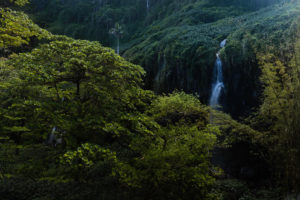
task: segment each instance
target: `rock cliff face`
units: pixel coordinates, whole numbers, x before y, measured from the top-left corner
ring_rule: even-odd
[[[246,115],[259,103],[261,85],[259,81],[260,71],[257,59],[258,54],[268,50],[268,46],[278,46],[283,40],[288,39],[289,28],[300,12],[297,8],[298,3],[294,1],[266,0],[253,0],[249,1],[237,0],[183,0],[179,1],[169,0],[151,0],[147,1],[133,0],[96,1],[90,0],[60,1],[59,6],[55,5],[49,0],[35,2],[39,9],[34,11],[37,22],[41,24],[51,24],[48,28],[56,33],[67,34],[77,38],[97,40],[101,41],[104,45],[115,46],[114,38],[108,35],[110,29],[116,22],[123,26],[125,33],[121,41],[121,55],[131,61],[144,67],[148,73],[145,79],[145,87],[154,90],[158,93],[170,92],[176,89],[198,94],[202,102],[208,103],[211,91],[213,69],[220,42],[227,37],[228,43],[220,53],[223,62],[224,86],[220,99],[223,110],[231,114],[235,117]],[[47,12],[51,8],[51,18],[47,18]],[[80,8],[82,12],[76,12]]]
[[[132,61],[141,65],[147,70],[146,87],[151,88],[158,92],[169,92],[175,89],[182,89],[189,92],[198,94],[202,102],[207,103],[209,99],[212,85],[212,74],[217,52],[219,48],[219,43],[226,38],[228,39],[228,45],[221,52],[221,56],[224,65],[223,69],[224,81],[225,86],[220,99],[223,110],[231,114],[235,117],[244,116],[250,113],[259,104],[261,88],[261,84],[259,80],[260,74],[260,70],[257,59],[260,53],[267,51],[268,46],[275,46],[288,39],[289,35],[289,28],[300,13],[295,9],[291,9],[296,4],[277,4],[272,6],[253,12],[234,17],[227,18],[211,23],[206,23],[195,25],[182,25],[164,29],[161,31],[155,32],[145,31],[144,37],[138,38],[134,44],[129,48],[125,50],[123,55]]]

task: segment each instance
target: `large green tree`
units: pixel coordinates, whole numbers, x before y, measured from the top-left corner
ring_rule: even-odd
[[[97,42],[82,41],[60,36],[55,36],[55,41],[42,45],[31,52],[12,55],[9,59],[1,62],[0,103],[1,124],[0,139],[5,142],[1,144],[0,148],[17,163],[14,170],[5,173],[40,179],[47,177],[52,179],[91,184],[96,186],[100,183],[111,184],[121,184],[114,190],[125,189],[123,195],[138,194],[140,198],[145,195],[152,199],[171,198],[208,198],[209,189],[214,180],[212,175],[215,170],[209,161],[218,130],[208,125],[208,109],[195,98],[182,92],[155,98],[152,92],[141,89],[144,70],[139,66],[129,63],[109,49],[102,46]],[[66,148],[55,146],[48,149],[46,141],[52,131],[66,142]],[[59,158],[62,164],[56,163]],[[56,174],[50,171],[57,169]],[[34,151],[39,152],[32,156]]]
[[[261,54],[258,56],[262,71],[261,81],[262,81],[264,85],[262,105],[259,110],[257,118],[259,122],[256,126],[257,129],[261,130],[264,134],[260,140],[268,150],[269,154],[269,161],[274,179],[283,186],[284,186],[287,191],[299,190],[300,170],[300,159],[299,161],[300,150],[299,146],[300,137],[299,133],[300,127],[300,74],[299,55],[300,51],[299,34],[299,23],[296,21],[290,28],[290,40],[279,47],[283,50],[285,50],[286,54],[278,54],[276,49],[270,47],[267,49],[268,53]]]
[[[92,141],[102,143],[101,138],[107,137],[112,138],[126,136],[131,134],[129,130],[135,128],[130,126],[131,122],[131,114],[143,109],[144,104],[143,101],[148,96],[148,92],[141,89],[142,77],[144,72],[141,67],[132,64],[113,53],[111,49],[105,48],[96,42],[81,41],[77,41],[67,38],[63,38],[59,41],[54,41],[49,44],[45,44],[29,53],[12,56],[6,63],[2,65],[3,73],[2,91],[3,104],[2,108],[7,108],[3,112],[7,113],[11,112],[15,120],[24,119],[20,124],[26,130],[30,130],[38,136],[44,138],[54,125],[64,131],[68,145],[76,145],[86,141]],[[8,114],[7,120],[12,120],[11,115]],[[16,112],[18,106],[20,112]]]
[[[147,112],[158,125],[156,129],[153,130],[153,134],[134,138],[130,146],[137,156],[127,161],[121,163],[115,173],[119,175],[122,182],[138,191],[142,198],[151,199],[204,199],[209,198],[209,189],[214,180],[213,176],[216,171],[210,162],[211,151],[215,144],[219,130],[209,125],[208,124],[208,109],[200,103],[196,97],[180,92],[176,92],[169,95],[159,97],[153,101],[150,108]]]
[[[289,65],[285,65],[278,59],[272,55],[268,55],[262,56],[263,62],[262,60],[263,71],[262,80],[265,84],[264,95],[264,100],[260,110],[260,114],[263,118],[267,128],[265,131],[266,135],[264,136],[266,144],[270,151],[270,162],[273,163],[273,171],[275,178],[281,182],[289,191],[295,189],[300,186],[298,184],[300,179],[299,174],[300,170],[299,168],[300,160],[298,159],[300,154],[299,144],[300,134],[299,136],[300,100],[299,94],[300,88],[300,83],[299,85],[300,76],[299,72],[300,70],[299,65],[292,61]]]

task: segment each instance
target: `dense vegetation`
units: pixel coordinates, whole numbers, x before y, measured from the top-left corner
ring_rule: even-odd
[[[145,79],[145,88],[153,90],[158,93],[171,92],[175,89],[182,89],[189,93],[197,93],[203,103],[208,103],[212,79],[212,67],[215,61],[215,55],[219,48],[219,44],[223,39],[228,38],[230,54],[226,56],[224,62],[226,75],[224,80],[227,90],[223,92],[221,100],[225,111],[229,113],[235,118],[248,115],[252,112],[252,108],[259,104],[258,97],[261,92],[261,83],[259,82],[260,70],[258,66],[258,60],[256,51],[261,51],[262,43],[252,45],[266,35],[270,36],[263,44],[273,45],[283,41],[292,24],[297,18],[299,11],[294,1],[258,0],[249,1],[235,0],[195,0],[171,1],[167,0],[161,1],[150,0],[149,8],[144,0],[87,1],[83,0],[54,2],[45,0],[33,3],[36,7],[31,9],[35,21],[52,32],[60,34],[66,34],[76,38],[100,41],[104,45],[117,49],[120,41],[120,53],[130,61],[143,67],[147,73]],[[122,27],[122,35],[116,39],[110,32],[116,24]],[[235,98],[235,93],[239,93],[239,99]]]
[[[43,0],[29,2],[25,0],[5,0],[0,3],[0,200],[35,200],[152,199],[263,200],[296,198],[300,190],[300,30],[300,5],[298,1],[270,0],[180,0],[147,1],[129,0],[98,1],[90,0],[63,1]],[[220,41],[228,39],[227,45],[220,52],[224,65],[225,89],[220,99],[224,110],[235,118],[206,106],[211,91],[212,69]],[[120,45],[116,53],[107,46]],[[28,12],[37,25],[24,12]]]

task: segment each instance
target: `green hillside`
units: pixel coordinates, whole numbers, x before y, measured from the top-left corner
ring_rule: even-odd
[[[163,22],[151,25],[134,40],[130,42],[130,46],[124,50],[124,56],[133,62],[142,65],[146,70],[148,75],[146,82],[149,88],[153,88],[159,92],[169,92],[175,89],[184,89],[185,91],[198,93],[202,102],[208,102],[211,89],[212,75],[213,68],[220,42],[226,38],[228,39],[228,45],[225,50],[221,55],[224,59],[225,68],[224,68],[226,88],[223,99],[226,111],[240,115],[242,108],[248,111],[252,107],[258,104],[257,99],[260,84],[258,80],[260,73],[259,67],[257,61],[257,53],[266,51],[270,46],[285,45],[290,42],[290,35],[292,31],[292,24],[297,22],[299,14],[299,5],[294,3],[278,4],[263,9],[236,17],[230,17],[210,23],[203,23],[195,25],[181,24],[171,26],[167,23]],[[180,15],[173,18],[180,19]],[[230,107],[231,103],[236,108]]]
[[[225,82],[227,90],[222,94],[222,101],[225,111],[235,116],[244,116],[250,113],[253,107],[258,106],[260,90],[259,76],[260,72],[257,61],[256,54],[268,45],[276,45],[283,40],[279,38],[289,38],[289,29],[292,23],[297,20],[299,5],[294,1],[277,1],[273,0],[253,1],[227,0],[229,1],[211,0],[160,1],[150,0],[148,9],[145,1],[130,0],[120,1],[78,1],[34,1],[35,8],[32,12],[37,23],[54,33],[65,34],[77,38],[93,40],[97,40],[106,46],[110,46],[116,49],[116,40],[109,32],[117,22],[123,29],[120,48],[121,54],[134,63],[141,65],[147,72],[145,80],[146,88],[154,90],[159,93],[172,91],[176,89],[182,89],[187,92],[198,94],[202,102],[208,103],[211,89],[212,75],[216,52],[218,51],[219,43],[227,37],[229,48],[234,48],[233,51],[226,50],[225,71],[227,75]],[[266,36],[268,41],[256,40]],[[240,98],[234,98],[238,92]],[[253,43],[259,42],[260,47]],[[244,53],[240,55],[241,48]]]
[[[300,194],[300,2],[295,0],[80,0],[1,0],[0,5],[0,200],[206,200],[298,200]]]

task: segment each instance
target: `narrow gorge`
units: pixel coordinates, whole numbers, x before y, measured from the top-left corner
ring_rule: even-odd
[[[222,61],[220,57],[220,49],[216,55],[217,58],[215,64],[214,68],[213,79],[212,90],[210,99],[209,104],[211,107],[216,108],[221,105],[219,104],[219,100],[221,93],[224,88],[223,75],[223,66]],[[225,39],[220,43],[220,47],[221,49],[225,47],[227,40]]]

